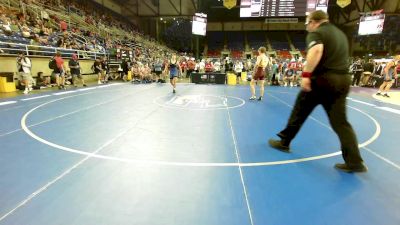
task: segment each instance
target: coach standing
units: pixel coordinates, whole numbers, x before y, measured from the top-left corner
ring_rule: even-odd
[[[347,38],[343,32],[329,22],[328,15],[324,12],[319,10],[311,13],[307,18],[306,23],[308,33],[307,38],[307,61],[302,74],[301,91],[298,95],[286,128],[276,135],[280,136],[280,140],[270,139],[269,143],[272,147],[285,152],[290,152],[289,146],[291,141],[296,135],[307,118],[316,106],[321,104],[328,115],[331,126],[340,139],[342,153],[345,163],[337,163],[334,168],[347,172],[364,172],[368,170],[364,164],[360,154],[355,133],[352,127],[347,120],[346,111],[346,96],[348,95],[351,82],[350,76],[348,73],[348,66],[349,50]]]

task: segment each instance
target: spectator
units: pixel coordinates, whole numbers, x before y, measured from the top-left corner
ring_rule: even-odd
[[[74,87],[77,87],[77,79],[79,79],[84,87],[88,86],[85,83],[83,78],[81,74],[81,68],[79,63],[78,56],[74,53],[72,56],[71,60],[70,58],[69,64],[70,72],[72,76],[72,80]]]
[[[234,68],[234,70],[236,74],[236,80],[237,84],[240,82],[241,78],[241,73],[243,70],[243,63],[239,60],[238,59],[235,63]]]
[[[67,31],[68,26],[66,22],[63,20],[62,19],[59,23],[60,31],[63,32]]]
[[[107,60],[105,56],[104,55],[101,59],[101,66],[102,70],[101,75],[102,73],[102,78],[101,78],[103,82],[103,83],[107,83],[108,82],[109,68]]]
[[[0,18],[0,19],[3,23],[0,27],[2,31],[3,29],[4,34],[8,35],[12,35],[13,32],[12,32],[10,19],[5,17],[3,14]]]
[[[271,73],[272,77],[271,78],[271,85],[279,86],[279,77],[280,75],[279,70],[279,66],[275,60],[272,61]]]
[[[162,63],[160,59],[161,58],[157,58],[155,63],[154,64],[154,71],[156,76],[157,82],[163,82],[161,81],[162,67]]]
[[[39,72],[37,73],[36,82],[36,87],[39,89],[43,87],[47,87],[51,85],[50,81],[50,77],[49,76],[45,77],[43,77],[43,72]]]
[[[372,73],[374,69],[373,60],[371,59],[366,63],[364,64],[363,69],[363,73],[361,79],[361,85],[364,86],[368,86],[370,84],[370,80]]]
[[[96,59],[93,65],[94,73],[97,74],[98,78],[98,84],[102,84],[102,75],[103,71],[101,63],[101,60],[100,59]]]
[[[19,23],[19,27],[23,37],[26,38],[30,38],[31,36],[29,27],[24,23],[25,24],[20,25]]]
[[[352,67],[352,70],[354,75],[352,83],[352,86],[359,86],[361,75],[363,71],[363,64],[361,59],[357,59],[359,60],[356,60]]]
[[[21,53],[18,55],[17,62],[17,68],[20,78],[20,79],[25,87],[24,94],[28,94],[32,89],[32,82],[31,69],[32,65],[30,59],[24,54],[26,53]]]
[[[64,61],[61,56],[60,52],[57,52],[53,59],[51,60],[54,60],[55,66],[50,66],[51,69],[53,69],[53,75],[54,75],[56,79],[56,83],[59,89],[65,89],[65,71]]]

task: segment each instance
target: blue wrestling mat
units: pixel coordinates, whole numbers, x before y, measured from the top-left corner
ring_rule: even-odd
[[[0,225],[43,225],[47,224],[68,225],[238,225],[355,225],[400,224],[400,139],[400,106],[383,102],[366,92],[353,92],[348,99],[348,117],[356,132],[361,153],[370,171],[360,174],[349,174],[335,170],[332,165],[342,161],[339,140],[330,127],[326,114],[320,106],[316,108],[292,144],[292,153],[288,154],[274,150],[266,142],[285,126],[299,88],[267,87],[263,101],[248,101],[250,89],[244,86],[178,84],[177,93],[173,95],[170,85],[149,84],[145,85],[116,84],[65,91],[49,92],[0,100],[0,172]]]

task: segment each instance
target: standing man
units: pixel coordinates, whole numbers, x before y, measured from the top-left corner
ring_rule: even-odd
[[[32,89],[32,82],[31,69],[32,65],[30,60],[23,52],[21,53],[20,53],[17,59],[17,66],[18,72],[20,76],[20,80],[21,80],[25,87],[24,94],[28,94]]]
[[[373,70],[374,70],[374,66],[373,61],[372,59],[368,59],[370,60],[364,64],[363,69],[363,73],[361,77],[361,82],[362,86],[369,86]]]
[[[362,73],[363,73],[363,63],[361,59],[358,59],[353,65],[353,71],[354,75],[353,77],[352,86],[359,86],[360,81]]]
[[[61,56],[61,54],[60,52],[56,52],[56,54],[54,58],[51,60],[54,60],[55,65],[53,67],[52,65],[53,71],[53,73],[56,79],[56,82],[59,89],[65,89],[65,71],[64,61]]]
[[[157,57],[157,58],[153,66],[157,81],[157,83],[161,83],[162,81],[161,75],[162,73],[162,63],[161,59]]]
[[[258,50],[258,54],[256,63],[254,65],[254,69],[252,78],[250,84],[251,98],[250,96],[249,100],[253,100],[257,99],[259,101],[263,100],[264,90],[265,69],[267,67],[269,63],[269,59],[266,55],[266,48],[261,46]],[[256,82],[259,84],[260,90],[260,95],[258,99],[256,98],[255,86]]]
[[[308,33],[307,40],[308,51],[307,54],[307,62],[302,73],[301,90],[297,97],[295,105],[285,129],[278,133],[279,139],[270,139],[269,143],[271,147],[286,152],[290,151],[289,146],[305,121],[317,105],[321,104],[328,115],[331,126],[340,139],[342,153],[345,163],[341,163],[335,164],[335,168],[347,172],[366,172],[367,168],[364,164],[360,154],[355,133],[352,127],[347,120],[346,109],[346,97],[350,89],[351,79],[348,73],[348,59],[349,51],[347,39],[344,33],[332,24],[329,23],[328,16],[325,12],[318,10],[310,14],[307,18],[306,23]]]
[[[95,60],[93,65],[94,71],[94,73],[97,74],[98,80],[98,84],[102,84],[103,83],[102,80],[103,79],[102,74],[103,74],[102,63],[101,58],[100,60],[99,58]]]
[[[72,57],[69,62],[70,74],[71,72],[73,84],[76,88],[77,86],[77,79],[79,79],[84,87],[86,87],[86,85],[83,78],[81,74],[81,68],[78,60],[78,56],[74,53],[72,56]]]
[[[241,74],[243,70],[243,63],[239,60],[237,60],[234,65],[234,70],[236,74],[236,83],[239,84],[241,79]]]
[[[191,75],[195,70],[196,65],[195,58],[193,58],[193,57],[189,59],[187,65],[188,69],[187,67],[187,72],[186,77],[189,78],[187,77],[191,78]]]
[[[101,69],[102,67],[101,75],[101,79],[103,83],[108,83],[109,66],[108,65],[107,59],[104,55],[101,59]]]

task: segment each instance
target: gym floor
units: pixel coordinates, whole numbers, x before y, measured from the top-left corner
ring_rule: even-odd
[[[348,117],[357,134],[361,153],[369,169],[367,173],[344,173],[333,168],[334,163],[343,162],[338,139],[330,127],[325,113],[321,107],[316,108],[292,144],[292,153],[284,153],[270,148],[266,142],[285,126],[299,89],[286,87],[267,87],[264,101],[249,101],[249,86],[179,84],[174,95],[169,84],[129,84],[115,83],[110,85],[94,86],[63,91],[54,90],[26,95],[0,97],[0,225],[43,225],[47,224],[68,225],[133,225],[269,225],[316,225],[375,224],[400,225],[400,92],[393,91],[391,99],[374,96],[375,89],[353,88],[348,100]]]

